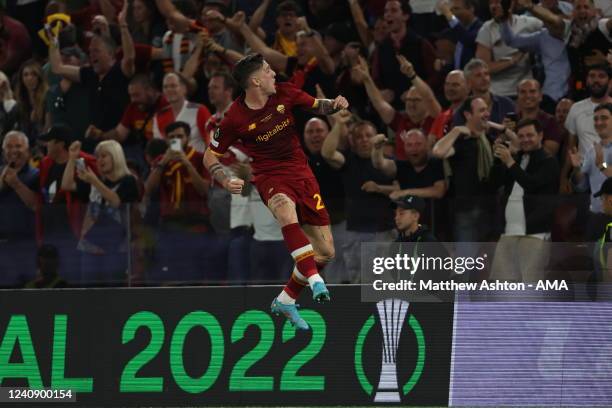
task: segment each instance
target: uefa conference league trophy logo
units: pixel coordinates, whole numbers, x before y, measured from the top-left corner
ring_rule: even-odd
[[[383,334],[382,364],[378,389],[375,396],[374,402],[388,403],[401,402],[397,380],[396,359],[400,336],[409,305],[409,303],[405,301],[397,299],[386,299],[377,303],[377,307]]]

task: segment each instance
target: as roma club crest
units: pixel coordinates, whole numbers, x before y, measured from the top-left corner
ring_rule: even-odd
[[[276,107],[278,108],[276,108],[279,113],[284,114],[285,112],[285,106],[282,104],[281,104]]]

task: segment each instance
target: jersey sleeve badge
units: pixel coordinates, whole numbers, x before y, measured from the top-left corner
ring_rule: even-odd
[[[211,145],[216,148],[220,147],[219,146],[220,132],[220,128],[217,128],[215,132],[211,141]]]

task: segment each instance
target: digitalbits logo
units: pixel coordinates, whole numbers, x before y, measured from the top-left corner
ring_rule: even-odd
[[[400,388],[398,384],[397,361],[401,335],[405,325],[409,302],[397,299],[387,299],[376,303],[383,336],[381,360],[381,368],[378,385],[374,398],[374,402],[383,403],[396,403],[401,402],[401,397],[409,394],[420,379],[425,361],[425,341],[422,329],[417,319],[413,316],[409,316],[407,324],[416,337],[417,349],[417,356],[412,373],[406,383]],[[374,394],[374,387],[367,377],[363,367],[363,352],[364,344],[368,334],[374,326],[376,319],[372,314],[364,324],[359,332],[355,347],[355,357],[354,362],[356,374],[360,384],[366,393],[370,395]]]

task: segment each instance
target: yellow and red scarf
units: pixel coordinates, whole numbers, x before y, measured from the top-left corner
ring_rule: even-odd
[[[184,193],[184,185],[186,181],[187,173],[184,171],[185,167],[182,162],[175,162],[170,164],[168,168],[164,174],[170,180],[174,177],[174,188],[171,195],[170,200],[174,209],[177,210],[180,208]],[[195,152],[194,148],[190,148],[186,155],[187,159],[190,160],[194,156]]]

